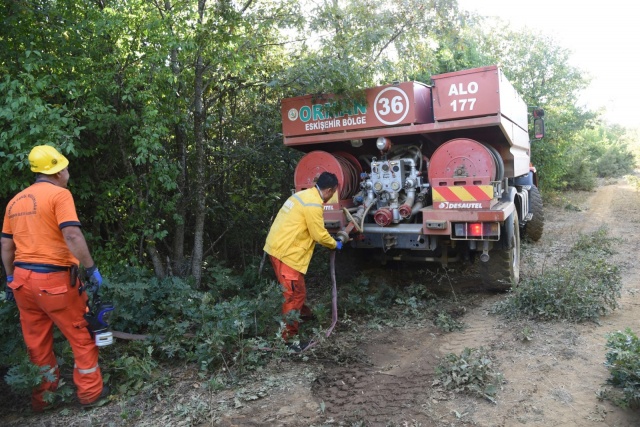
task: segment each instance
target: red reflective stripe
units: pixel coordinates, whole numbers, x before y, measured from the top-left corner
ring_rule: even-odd
[[[461,199],[454,193],[453,193],[449,187],[440,187],[436,189],[433,190],[438,192],[443,199],[447,201],[461,201]]]
[[[474,186],[467,186],[463,187],[474,197],[474,199],[479,201],[482,200],[491,200],[491,198],[480,188],[482,187]]]

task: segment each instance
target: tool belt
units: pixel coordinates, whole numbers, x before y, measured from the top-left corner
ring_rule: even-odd
[[[75,287],[77,282],[78,274],[78,265],[66,266],[60,266],[45,264],[28,263],[20,262],[16,262],[13,266],[20,268],[39,273],[43,273],[64,272],[68,271],[70,274],[70,287]]]

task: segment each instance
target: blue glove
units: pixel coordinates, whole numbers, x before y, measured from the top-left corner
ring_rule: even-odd
[[[342,248],[343,244],[341,240],[336,240],[336,250],[341,250]]]
[[[15,302],[15,298],[13,292],[13,290],[7,286],[5,290],[5,297],[6,301],[13,302]],[[7,284],[13,281],[13,275],[8,275],[7,278]]]
[[[101,275],[96,265],[86,269],[86,272],[88,284],[86,285],[87,289],[94,293],[98,291],[102,284],[103,280]]]

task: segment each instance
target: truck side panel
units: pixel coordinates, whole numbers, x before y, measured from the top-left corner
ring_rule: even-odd
[[[281,109],[283,128],[283,133],[285,137],[310,135],[333,132],[343,132],[361,129],[416,124],[433,123],[433,116],[431,96],[431,87],[415,82],[404,82],[399,84],[378,87],[366,90],[366,103],[353,102],[339,112],[330,113],[326,111],[335,103],[335,98],[329,95],[320,98],[310,95],[283,100]]]

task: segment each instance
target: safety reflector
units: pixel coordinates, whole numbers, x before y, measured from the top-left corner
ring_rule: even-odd
[[[492,200],[494,195],[492,185],[462,185],[460,186],[452,186],[434,187],[432,188],[433,200],[435,202],[462,202],[485,201]]]

